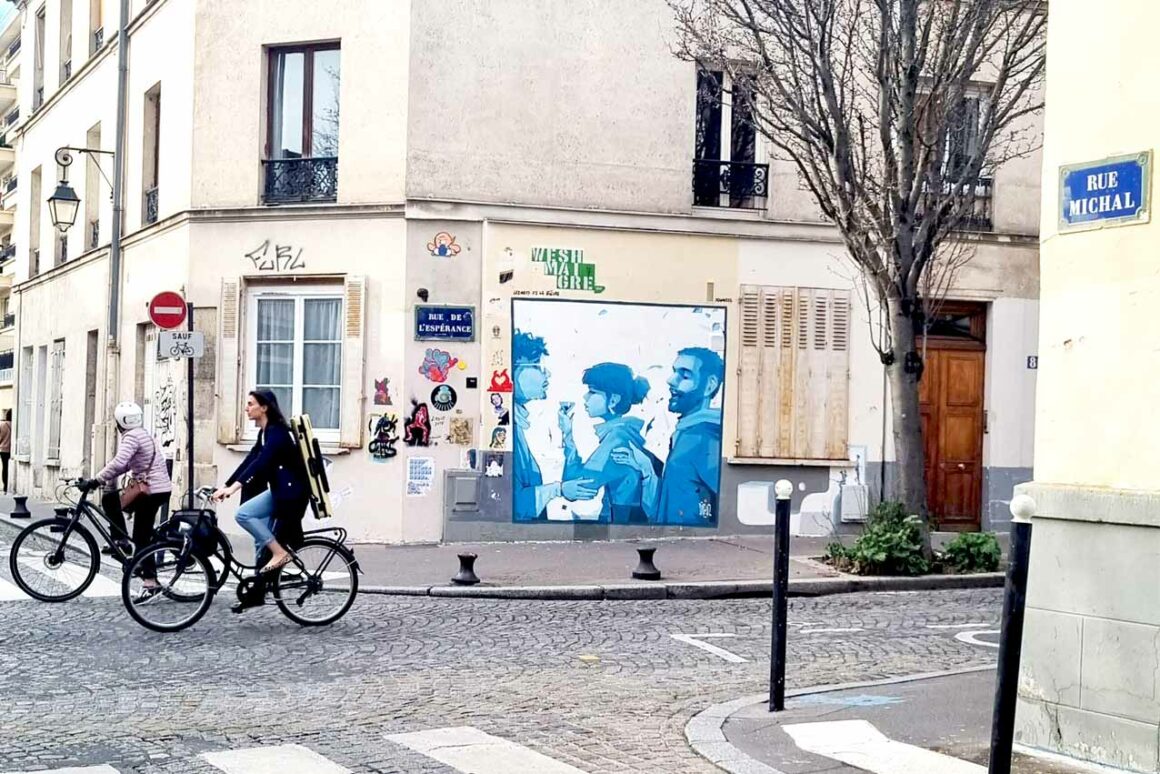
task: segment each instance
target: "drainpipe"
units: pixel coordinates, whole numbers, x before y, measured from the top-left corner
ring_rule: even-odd
[[[114,408],[119,395],[121,274],[121,245],[124,214],[124,159],[126,139],[127,96],[129,67],[128,60],[128,32],[130,5],[129,0],[120,0],[117,61],[118,69],[117,102],[113,187],[113,213],[109,261],[109,303],[107,325],[106,408],[105,424],[109,429],[105,439],[106,455],[111,455],[114,448],[115,430],[112,425]]]

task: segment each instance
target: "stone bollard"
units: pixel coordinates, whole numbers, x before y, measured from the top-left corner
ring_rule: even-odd
[[[641,580],[661,580],[661,573],[654,564],[653,559],[657,547],[649,547],[647,548],[637,548],[639,559],[639,563],[632,573],[632,578]]]
[[[27,496],[20,496],[18,495],[13,498],[16,505],[9,516],[14,519],[26,519],[31,517],[31,513],[27,507]]]
[[[474,571],[474,564],[477,558],[477,554],[471,553],[462,553],[457,555],[460,563],[459,571],[451,580],[452,583],[458,585],[475,585],[481,581]]]

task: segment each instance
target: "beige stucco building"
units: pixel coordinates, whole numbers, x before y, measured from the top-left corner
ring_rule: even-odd
[[[1154,175],[1133,186],[1129,171],[1151,162],[1160,140],[1150,63],[1160,60],[1147,35],[1160,21],[1160,9],[1151,3],[1117,0],[1092,8],[1073,3],[1052,4],[1049,26],[1048,83],[1043,185],[1041,359],[1035,446],[1035,482],[1025,488],[1039,504],[1033,531],[1017,742],[1133,771],[1160,772],[1160,479],[1152,462],[1160,447],[1150,413],[1160,397],[1156,376],[1160,333],[1153,316],[1160,299],[1156,256],[1160,234],[1155,215],[1129,219],[1129,225],[1070,231],[1062,219],[1102,207],[1105,194],[1135,207],[1155,200]],[[1079,194],[1065,197],[1065,167],[1123,162],[1102,177],[1079,171]]]
[[[557,331],[544,363],[558,378],[526,418],[510,383],[529,363],[512,358],[513,318],[529,299],[605,303],[609,314],[653,308],[724,309],[725,324],[704,339],[725,365],[711,404],[720,424],[711,522],[720,533],[766,529],[749,523],[767,507],[763,485],[785,475],[797,482],[795,527],[802,533],[826,534],[860,518],[892,460],[882,372],[838,242],[789,168],[734,122],[728,102],[699,102],[696,68],[671,56],[669,11],[662,0],[608,2],[606,12],[559,0],[528,8],[524,2],[344,0],[323,4],[294,0],[133,0],[130,32],[123,289],[118,358],[105,358],[110,208],[107,185],[95,166],[70,170],[85,213],[61,249],[43,204],[57,176],[52,153],[61,145],[113,148],[116,74],[115,6],[110,0],[51,0],[23,14],[23,69],[33,69],[36,40],[48,40],[42,73],[21,79],[17,139],[21,186],[16,214],[18,418],[18,485],[26,494],[49,495],[57,478],[86,472],[106,454],[109,424],[103,390],[140,401],[182,478],[187,401],[182,364],[158,357],[145,306],[158,290],[179,290],[193,303],[208,349],[197,367],[194,406],[198,482],[221,482],[254,438],[239,413],[247,388],[274,386],[293,410],[312,413],[341,501],[339,516],[357,541],[622,537],[657,527],[544,517],[541,524],[513,523],[517,435],[528,421],[558,448],[556,406],[585,400],[563,341],[584,331]],[[945,528],[999,527],[1014,484],[1030,479],[1038,311],[1038,158],[997,169],[971,240],[977,251],[942,318],[927,406],[935,430],[965,417],[966,430],[932,434],[932,472]],[[659,352],[648,394],[631,415],[651,430],[663,425],[674,349],[643,330],[634,357]],[[416,306],[469,307],[474,321],[466,341],[416,339]],[[580,415],[575,442],[587,456],[601,431]],[[536,471],[548,498],[553,467],[567,466],[563,452]],[[55,41],[68,38],[73,65],[64,79]],[[671,426],[650,442],[664,458]]]

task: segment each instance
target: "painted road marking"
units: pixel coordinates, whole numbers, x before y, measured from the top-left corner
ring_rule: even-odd
[[[888,706],[903,703],[904,699],[895,696],[873,695],[813,694],[791,700],[794,704],[811,705],[825,705],[855,707],[869,707]]]
[[[535,751],[501,738],[490,735],[472,727],[450,727],[419,732],[389,735],[385,738],[466,774],[588,774],[582,770],[561,762]]]
[[[31,598],[13,584],[0,577],[0,601],[26,600]]]
[[[854,633],[863,631],[863,629],[858,627],[852,628],[829,628],[801,629],[799,633],[803,634],[814,633]]]
[[[294,744],[223,751],[203,754],[199,756],[212,766],[229,774],[350,774],[350,770],[339,765],[305,747]]]
[[[672,638],[701,649],[732,663],[746,663],[748,660],[729,651],[711,644],[701,641],[701,638],[726,638],[737,636],[731,633],[709,633],[692,635],[684,634],[670,634]]]
[[[969,644],[996,649],[1000,648],[999,643],[978,639],[983,635],[1001,635],[1001,630],[985,630],[983,631],[968,631],[960,632],[955,635],[956,640]]]
[[[19,563],[31,570],[70,587],[75,587],[83,581],[88,572],[87,568],[67,562],[63,563],[59,568],[52,570],[44,566],[43,559],[47,556],[46,552],[34,555],[37,559],[18,557]],[[121,590],[119,584],[97,572],[92,582],[81,596],[88,598],[100,598],[120,596]]]
[[[121,774],[118,770],[106,765],[100,765],[96,766],[59,768],[50,770],[38,770],[34,772],[4,772],[1,774]]]
[[[889,739],[870,723],[862,720],[785,725],[783,729],[802,750],[877,774],[986,774],[986,768],[978,765],[918,747]]]
[[[926,628],[931,629],[960,629],[985,628],[994,625],[989,623],[965,623],[963,624],[949,624],[927,625]]]

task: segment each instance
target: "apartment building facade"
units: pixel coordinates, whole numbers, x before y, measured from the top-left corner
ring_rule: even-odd
[[[893,459],[882,371],[837,238],[787,165],[774,159],[725,98],[705,97],[696,68],[669,53],[669,14],[663,2],[612,2],[604,13],[560,1],[530,12],[519,2],[284,1],[134,0],[131,6],[121,309],[114,357],[107,357],[111,160],[86,157],[69,170],[84,216],[64,235],[54,231],[44,203],[59,174],[52,156],[59,146],[114,148],[117,43],[115,2],[49,0],[23,9],[21,67],[36,72],[18,88],[16,233],[17,487],[26,494],[49,494],[58,478],[92,471],[112,442],[106,395],[139,401],[184,485],[186,412],[193,406],[197,482],[224,481],[256,437],[240,412],[248,388],[270,387],[291,412],[309,412],[328,458],[339,515],[356,540],[411,542],[463,539],[540,539],[751,531],[768,483],[785,476],[799,483],[794,520],[799,532],[825,532],[861,515]],[[1013,485],[1030,478],[1037,305],[1037,159],[997,169],[971,240],[976,253],[937,320],[928,393],[934,508],[947,529],[990,528],[1000,523]],[[594,470],[605,437],[628,438],[646,458],[670,465],[678,426],[700,416],[714,445],[697,450],[716,479],[696,521],[607,516],[624,505]],[[159,357],[145,306],[162,289],[183,292],[208,343],[188,396],[182,362]],[[589,392],[630,372],[639,392],[629,409],[589,404]],[[705,400],[680,414],[677,360],[687,351]]]

